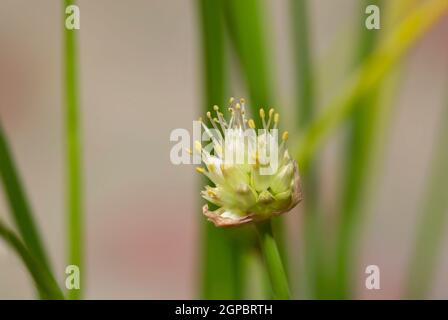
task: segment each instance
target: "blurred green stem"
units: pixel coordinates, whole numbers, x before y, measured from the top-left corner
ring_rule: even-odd
[[[37,288],[43,299],[64,299],[63,294],[51,273],[48,271],[47,267],[43,265],[40,259],[36,259],[35,257],[28,249],[15,233],[11,230],[0,220],[0,237],[9,245],[11,249],[15,251],[25,265],[28,271],[32,277]]]
[[[243,299],[245,280],[243,262],[244,249],[238,238],[231,237],[227,231],[218,228],[201,218],[203,230],[202,239],[202,265],[201,280],[202,284],[201,297],[205,299]],[[202,38],[202,57],[204,62],[203,73],[204,101],[203,113],[210,112],[215,104],[223,106],[226,102],[225,94],[226,88],[226,62],[224,33],[223,8],[224,4],[222,0],[198,0],[198,8],[201,34]]]
[[[276,242],[272,233],[271,220],[256,223],[256,227],[258,232],[260,244],[263,254],[266,268],[271,284],[274,299],[278,299],[285,300],[290,299],[290,292],[286,275]]]
[[[313,63],[311,58],[312,54],[311,45],[309,35],[309,25],[308,16],[309,18],[308,4],[308,0],[291,0],[292,27],[295,57],[294,61],[296,62],[297,93],[298,113],[297,122],[299,127],[302,128],[306,127],[310,122],[314,115],[315,103],[313,68]]]
[[[291,0],[291,10],[293,39],[295,58],[297,86],[297,124],[300,130],[306,128],[312,120],[315,112],[315,95],[313,71],[312,52],[309,34],[309,19],[308,0]],[[310,161],[310,166],[305,170],[301,170],[301,177],[303,182],[305,197],[304,225],[303,227],[305,248],[304,252],[305,276],[302,282],[305,287],[305,296],[309,298],[315,298],[320,297],[322,273],[321,256],[323,248],[320,243],[321,235],[321,230],[318,203],[318,173],[317,154]]]
[[[258,116],[260,107],[267,108],[271,106],[274,94],[273,83],[269,60],[268,44],[265,30],[266,20],[264,14],[264,1],[260,0],[225,0],[225,5],[227,16],[226,25],[229,32],[231,42],[237,54],[240,64],[243,76],[249,92],[250,97],[250,101],[249,105],[253,119],[258,127],[262,126]],[[287,267],[287,257],[284,225],[282,217],[277,217],[272,220],[273,227],[277,235],[278,244],[281,255]]]
[[[344,163],[345,175],[344,187],[342,188],[338,238],[336,244],[336,252],[335,293],[337,298],[347,298],[351,296],[353,287],[351,281],[356,254],[357,232],[361,219],[361,212],[364,208],[362,204],[369,175],[374,148],[375,131],[378,127],[375,123],[379,120],[378,91],[375,87],[363,96],[358,97],[349,123],[349,130],[346,155]],[[372,3],[382,9],[382,1],[363,0],[360,5],[359,9],[362,14],[358,22],[358,28],[360,32],[358,36],[358,46],[355,58],[356,69],[361,65],[374,49],[378,38],[379,30],[370,30],[363,26],[366,18],[363,10]]]
[[[267,108],[272,104],[273,89],[269,66],[267,45],[265,37],[264,24],[264,1],[256,0],[225,0],[227,12],[227,24],[233,45],[237,53],[249,92],[251,112],[253,119],[259,128],[262,125],[258,116],[260,107]]]
[[[441,122],[440,135],[438,142],[435,146],[433,162],[431,173],[423,204],[421,220],[417,229],[415,245],[411,258],[406,292],[407,298],[414,299],[422,299],[426,298],[435,274],[435,269],[443,238],[446,225],[448,210],[448,196],[447,196],[448,184],[448,108],[446,108]]]
[[[66,159],[67,181],[67,204],[68,258],[67,264],[78,266],[82,273],[81,280],[81,289],[73,290],[69,290],[68,297],[71,299],[79,299],[82,297],[83,279],[85,278],[83,257],[84,253],[83,228],[83,209],[81,159],[81,146],[79,116],[79,105],[77,80],[77,54],[76,37],[77,29],[71,30],[64,28],[65,78],[65,95],[66,117]],[[70,5],[74,4],[75,0],[64,0],[64,20],[65,18],[65,8]]]

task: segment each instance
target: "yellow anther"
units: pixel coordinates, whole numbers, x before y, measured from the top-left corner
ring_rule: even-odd
[[[275,113],[274,118],[274,122],[277,123],[279,122],[279,114],[277,113]]]
[[[250,119],[248,122],[248,124],[251,129],[255,129],[255,123],[253,119]]]
[[[255,161],[255,165],[258,166],[260,164],[258,152],[255,152],[252,156]]]
[[[208,118],[211,118],[211,113],[209,111],[206,113]]]
[[[214,111],[218,111],[219,109],[220,108],[216,105],[213,106]]]
[[[284,141],[288,140],[289,135],[288,131],[285,131],[282,135],[282,140]]]
[[[269,111],[269,118],[273,118],[272,117],[274,113],[274,108],[271,108]]]
[[[219,121],[216,117],[213,119],[215,122],[215,123],[219,123]]]
[[[265,116],[265,112],[263,108],[260,108],[259,113],[261,118],[264,118]]]
[[[215,172],[216,166],[215,168],[215,164],[211,163],[210,162],[207,166],[208,170],[211,172]]]
[[[238,102],[235,107],[238,111],[239,110],[241,109],[241,106]]]
[[[245,103],[245,99],[243,98],[241,98],[240,101],[241,104],[244,104]]]
[[[195,141],[194,144],[195,144],[195,148],[200,154],[202,150],[202,146],[200,142],[199,141]]]
[[[186,148],[186,152],[190,155],[194,154],[193,153],[191,149],[190,148]]]
[[[207,194],[211,197],[216,198],[217,196],[216,192],[213,192],[215,191],[209,189],[208,191],[207,189]]]
[[[234,97],[232,97],[229,99],[229,103],[232,104],[233,104],[234,100],[235,100]]]
[[[196,167],[196,170],[197,172],[202,174],[205,173],[205,169],[201,167]]]
[[[225,169],[225,166],[222,162],[220,165],[221,172],[224,173]]]
[[[202,122],[202,117],[199,117],[198,120],[200,122]]]

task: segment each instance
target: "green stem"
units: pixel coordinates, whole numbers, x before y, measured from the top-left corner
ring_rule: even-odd
[[[242,75],[248,90],[250,98],[249,106],[252,115],[257,127],[261,127],[260,119],[257,115],[259,114],[259,108],[268,108],[272,106],[274,94],[273,80],[268,48],[269,48],[265,30],[268,22],[265,18],[264,6],[264,1],[258,0],[226,0],[225,2],[227,29],[229,31],[230,39],[241,67]],[[284,225],[283,216],[272,218],[272,223],[278,238],[278,245],[286,268],[288,257],[285,238],[286,231]]]
[[[83,236],[82,187],[81,158],[81,146],[79,116],[79,105],[77,81],[77,64],[76,29],[72,30],[64,28],[65,75],[65,94],[66,116],[66,157],[67,183],[68,247],[68,264],[78,266],[80,270],[83,270]],[[70,299],[80,299],[82,295],[81,289],[70,290],[68,295]],[[73,0],[64,0],[64,13],[66,7],[75,3]],[[82,282],[81,280],[81,288],[83,288]],[[86,276],[83,274],[82,279]]]
[[[266,24],[264,17],[264,2],[259,0],[225,0],[227,12],[227,27],[229,31],[231,42],[235,49],[250,96],[250,106],[253,119],[258,127],[260,124],[258,114],[261,107],[267,108],[271,106],[273,97],[273,84],[270,72],[268,54],[268,46],[266,40],[264,28]]]
[[[44,299],[52,299],[57,300],[64,299],[63,294],[51,273],[48,270],[42,263],[42,262],[33,255],[15,233],[11,230],[0,220],[0,236],[19,256],[31,275],[38,290]]]
[[[290,292],[288,282],[285,271],[276,242],[273,235],[270,221],[256,223],[256,227],[258,232],[260,244],[263,254],[266,268],[270,280],[274,298],[285,300],[290,299]]]
[[[231,237],[228,231],[217,228],[201,217],[202,225],[202,238],[201,293],[201,299],[243,299],[244,285],[245,281],[242,263],[244,251],[238,238]],[[203,100],[203,112],[212,111],[214,105],[226,106],[226,61],[224,31],[224,4],[222,0],[198,0],[198,9],[202,46],[204,99]],[[226,108],[220,108],[225,112]]]

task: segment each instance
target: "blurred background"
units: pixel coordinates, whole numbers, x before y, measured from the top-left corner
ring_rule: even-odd
[[[86,298],[105,299],[186,299],[198,297],[201,262],[201,217],[198,180],[192,166],[173,166],[169,159],[171,131],[176,128],[192,129],[192,120],[203,114],[203,93],[201,27],[197,2],[182,0],[98,0],[94,1],[78,0],[81,13],[81,29],[78,33],[81,111],[85,189],[86,265]],[[402,297],[426,189],[443,117],[448,104],[447,86],[448,56],[448,20],[446,15],[402,58],[399,79],[390,102],[391,114],[383,133],[384,141],[371,184],[359,238],[359,256],[353,269],[356,284],[355,297],[363,299],[397,299]],[[58,278],[64,280],[66,239],[64,174],[63,35],[62,4],[55,0],[0,0],[0,117]],[[340,91],[353,63],[354,40],[360,27],[359,20],[364,13],[357,0],[314,0],[308,2],[310,39],[315,67],[316,105],[321,109]],[[292,132],[292,140],[298,133],[295,123],[297,86],[295,78],[293,39],[289,0],[263,2],[264,28],[275,95],[274,106],[282,108],[283,127]],[[337,129],[320,152],[319,204],[322,209],[324,229],[334,225],[338,193],[341,187],[341,157],[346,130]],[[29,278],[19,259],[0,240],[0,299],[34,298],[34,291]],[[303,227],[304,205],[300,204],[286,217],[290,271],[303,265]],[[448,298],[448,237],[443,237],[434,274],[434,283],[427,298]],[[381,290],[367,290],[364,285],[365,266],[378,265],[381,271]],[[229,95],[249,98],[241,76],[231,75]],[[0,218],[12,225],[3,193],[0,204]],[[239,67],[236,58],[230,53],[229,71]]]

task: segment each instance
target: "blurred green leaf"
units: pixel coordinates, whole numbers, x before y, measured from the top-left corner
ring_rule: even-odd
[[[0,173],[6,197],[12,217],[26,246],[48,271],[51,274],[51,269],[49,263],[37,226],[36,226],[32,212],[22,184],[17,171],[15,163],[12,156],[6,136],[1,125],[0,126]]]
[[[64,299],[62,292],[51,273],[48,271],[47,267],[42,264],[40,259],[35,258],[26,246],[13,231],[8,228],[1,220],[0,223],[0,236],[21,259],[25,265],[29,273],[32,277],[37,288],[43,299]]]

